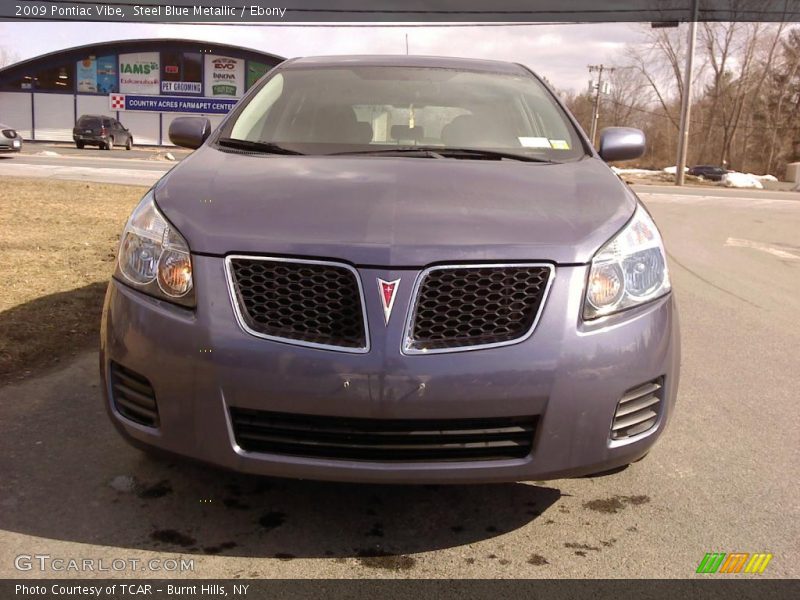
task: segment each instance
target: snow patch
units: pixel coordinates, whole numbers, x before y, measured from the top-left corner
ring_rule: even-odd
[[[632,175],[649,176],[658,175],[662,173],[662,171],[649,170],[645,169],[631,168],[623,168],[611,167],[614,172],[619,175]]]
[[[674,175],[677,173],[677,166],[668,166],[670,167],[665,167],[662,171],[665,173],[669,174]],[[687,173],[689,169],[688,167],[684,167],[684,173]]]
[[[751,174],[740,173],[736,172],[731,172],[722,176],[721,185],[725,187],[753,189],[763,189],[763,186],[758,177]]]

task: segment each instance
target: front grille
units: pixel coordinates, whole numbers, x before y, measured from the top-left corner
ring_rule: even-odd
[[[110,368],[110,379],[113,403],[116,409],[121,415],[130,420],[143,425],[157,428],[159,424],[159,417],[154,390],[148,380],[143,376],[116,363],[112,362]]]
[[[3,129],[2,132],[3,136],[9,139],[14,139],[16,136],[16,131],[12,129]]]
[[[645,432],[653,428],[658,419],[662,397],[663,383],[663,377],[636,387],[626,392],[618,404],[611,427],[611,439],[615,441],[624,440]]]
[[[512,343],[525,338],[532,332],[547,293],[553,268],[548,264],[522,265],[490,265],[434,267],[424,272],[419,283],[405,347],[407,353],[446,351]]]
[[[231,417],[236,443],[245,451],[309,457],[375,461],[434,461],[495,460],[526,457],[531,452],[537,417],[432,420],[428,419],[375,419],[332,417],[266,412],[246,409],[231,408]]]
[[[343,264],[314,261],[248,257],[228,257],[229,273],[237,315],[243,327],[254,335],[308,345],[364,351],[368,347],[360,282],[354,269]]]

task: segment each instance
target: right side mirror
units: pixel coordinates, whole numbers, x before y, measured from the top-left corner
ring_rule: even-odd
[[[601,158],[607,162],[629,160],[639,158],[644,154],[646,147],[646,142],[644,133],[639,129],[623,127],[609,127],[601,130],[598,152]]]
[[[169,127],[169,138],[172,143],[178,146],[191,149],[195,149],[201,146],[211,133],[211,124],[209,119],[204,117],[177,117],[171,123]]]

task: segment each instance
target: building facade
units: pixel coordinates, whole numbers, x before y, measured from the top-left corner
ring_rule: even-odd
[[[206,115],[215,127],[242,95],[264,74],[285,59],[275,55],[230,45],[178,39],[152,39],[106,42],[77,47],[44,55],[14,64],[0,70],[0,121],[16,128],[25,139],[44,141],[72,141],[72,127],[81,114],[100,114],[115,117],[132,132],[136,144],[169,145],[168,131],[171,121],[177,116]]]

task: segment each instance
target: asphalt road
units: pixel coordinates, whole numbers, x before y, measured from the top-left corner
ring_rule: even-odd
[[[79,150],[73,146],[45,144],[26,144],[22,153],[0,155],[0,177],[7,176],[34,177],[48,179],[59,179],[133,185],[151,185],[189,153],[180,149],[163,150],[149,149],[135,149],[129,152],[122,149],[107,151],[91,148]],[[174,155],[175,161],[168,160],[163,156],[169,151]]]
[[[182,462],[153,460],[126,446],[108,423],[99,398],[96,353],[83,354],[59,370],[0,390],[0,577],[90,576],[94,573],[17,571],[13,563],[17,555],[46,554],[54,558],[125,559],[128,563],[118,576],[263,577],[691,577],[706,552],[771,552],[774,556],[763,577],[800,577],[800,498],[797,481],[800,462],[800,412],[797,408],[800,337],[800,202],[797,195],[721,194],[706,190],[703,195],[641,192],[663,230],[670,253],[673,283],[680,307],[683,341],[682,377],[676,414],[663,438],[646,459],[614,474],[601,477],[499,485],[440,487],[350,485],[245,477]],[[131,559],[192,558],[194,570],[181,573],[132,570]]]

